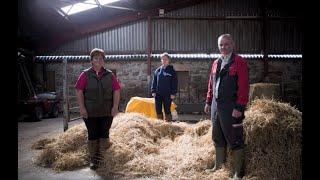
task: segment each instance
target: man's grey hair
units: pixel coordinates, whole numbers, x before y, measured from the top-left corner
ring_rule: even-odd
[[[229,34],[223,34],[221,35],[220,35],[218,39],[218,44],[220,40],[220,39],[225,38],[229,39],[233,44],[234,42],[231,35]]]

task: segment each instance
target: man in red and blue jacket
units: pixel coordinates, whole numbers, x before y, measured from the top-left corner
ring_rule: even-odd
[[[211,118],[213,127],[212,130],[212,136],[216,151],[215,165],[212,169],[208,169],[207,172],[212,172],[219,169],[226,159],[226,148],[228,144],[234,152],[235,168],[234,166],[235,173],[232,179],[239,179],[243,174],[243,164],[244,154],[243,150],[244,146],[243,131],[243,126],[242,122],[244,118],[244,111],[248,102],[249,86],[249,79],[247,63],[243,58],[233,52],[234,43],[230,34],[223,34],[218,39],[218,46],[222,56],[213,62],[209,79],[206,103],[204,110],[207,114],[211,109]]]

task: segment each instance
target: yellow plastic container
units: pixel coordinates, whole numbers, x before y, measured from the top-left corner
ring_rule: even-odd
[[[154,98],[148,98],[136,97],[132,97],[129,102],[128,102],[126,107],[125,112],[136,112],[144,114],[149,117],[152,118],[157,118],[156,113],[155,106],[155,102]],[[173,101],[171,104],[170,110],[173,111],[174,111],[177,106]]]

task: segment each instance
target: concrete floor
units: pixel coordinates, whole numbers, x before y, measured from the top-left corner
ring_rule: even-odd
[[[63,132],[63,118],[54,118],[52,119],[44,119],[39,122],[19,122],[18,125],[18,179],[25,180],[42,180],[64,179],[69,180],[92,179],[97,180],[102,178],[98,176],[92,171],[88,167],[81,169],[73,171],[65,171],[58,173],[48,168],[43,168],[35,165],[33,162],[34,159],[39,152],[39,150],[35,150],[31,149],[32,144],[40,139],[53,137],[58,134]],[[81,120],[77,120],[79,121],[74,121],[69,124],[69,127],[71,127],[82,122]]]
[[[55,179],[76,180],[86,179],[87,180],[93,180],[104,179],[92,171],[87,167],[80,169],[72,171],[65,171],[58,173],[50,169],[37,166],[33,163],[33,160],[40,151],[31,149],[32,144],[41,139],[46,138],[51,138],[58,134],[63,132],[63,118],[54,118],[52,119],[44,119],[39,122],[18,122],[18,179],[25,180],[51,180]],[[195,122],[195,120],[205,119],[209,117],[205,115],[192,115],[187,114],[183,115],[179,115],[179,120],[184,121]],[[82,120],[78,120],[69,123],[69,128],[82,122]],[[113,179],[119,179],[118,177]]]

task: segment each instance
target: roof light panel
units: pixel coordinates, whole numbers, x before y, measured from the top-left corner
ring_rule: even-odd
[[[91,9],[98,7],[98,5],[95,0],[86,0],[86,1],[66,6],[61,8],[62,11],[68,15],[70,15],[85,11]],[[104,5],[109,4],[120,0],[98,0],[101,5]]]

